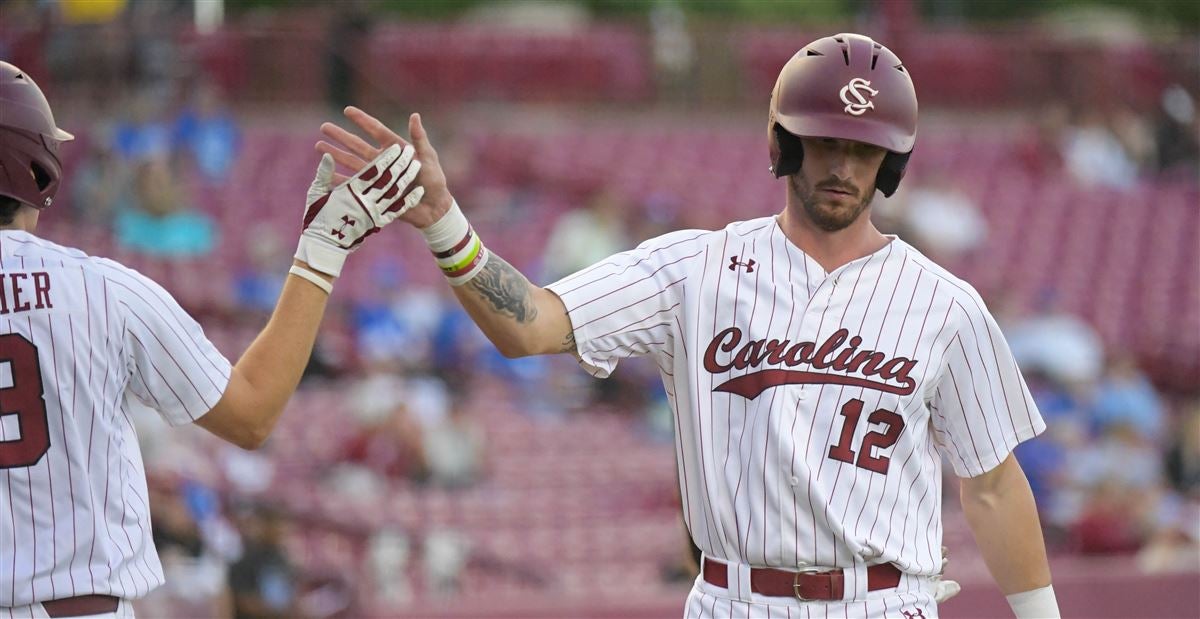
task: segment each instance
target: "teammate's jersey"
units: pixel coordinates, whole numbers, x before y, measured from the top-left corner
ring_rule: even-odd
[[[125,598],[138,598],[163,582],[161,566],[152,541],[145,475],[135,432],[128,414],[127,398],[132,397],[159,411],[168,424],[179,425],[193,421],[216,405],[228,383],[231,365],[204,336],[200,328],[158,284],[112,261],[90,257],[19,231],[0,231],[0,608],[92,593],[110,594]]]
[[[647,354],[657,361],[676,422],[676,449],[684,516],[696,545],[710,557],[746,564],[794,569],[799,566],[841,567],[891,561],[910,574],[938,574],[941,561],[941,456],[945,454],[959,476],[977,476],[999,465],[1017,444],[1040,433],[1045,426],[997,326],[975,291],[899,239],[830,273],[786,239],[773,217],[735,223],[720,231],[680,231],[656,238],[550,285],[567,306],[582,363],[595,376],[606,377],[623,357]]]

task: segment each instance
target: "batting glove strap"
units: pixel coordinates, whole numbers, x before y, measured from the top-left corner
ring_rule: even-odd
[[[356,249],[366,237],[378,231],[418,204],[424,194],[424,188],[413,184],[422,164],[414,158],[414,149],[410,146],[393,145],[382,152],[354,176],[336,187],[332,187],[335,164],[330,154],[323,156],[315,178],[309,189],[303,229],[295,256],[316,270],[335,277],[339,275],[347,255]]]
[[[345,261],[351,250],[334,246],[319,238],[315,238],[306,230],[301,236],[294,257],[310,265],[315,270],[336,277],[340,274]]]
[[[1041,588],[1006,596],[1016,619],[1057,619],[1061,617],[1055,594],[1052,585]]]

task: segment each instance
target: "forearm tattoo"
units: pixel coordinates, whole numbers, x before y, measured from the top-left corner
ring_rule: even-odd
[[[486,266],[467,284],[489,302],[493,311],[510,316],[522,324],[533,322],[537,316],[537,310],[531,294],[531,285],[521,273],[495,253],[491,253]]]
[[[560,348],[560,352],[569,353],[577,353],[577,345],[574,330],[570,329],[564,339]]]

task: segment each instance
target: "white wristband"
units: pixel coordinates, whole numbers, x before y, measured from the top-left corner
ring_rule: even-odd
[[[1013,594],[1006,597],[1016,619],[1060,619],[1060,613],[1053,587],[1050,585],[1045,587],[1029,591]]]
[[[289,270],[290,274],[295,275],[312,283],[322,290],[328,295],[332,293],[332,284],[320,276],[313,272],[298,265],[293,265]]]
[[[450,209],[439,219],[429,226],[420,230],[430,248],[436,253],[450,249],[462,239],[469,232],[470,226],[455,200]]]
[[[439,267],[452,286],[463,286],[481,272],[488,261],[489,253],[462,213],[455,201],[449,210],[435,223],[420,230],[435,257]]]

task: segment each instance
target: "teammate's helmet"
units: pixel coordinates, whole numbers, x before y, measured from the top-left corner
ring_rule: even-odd
[[[865,142],[888,150],[875,184],[888,197],[898,186],[915,142],[918,106],[913,81],[897,56],[887,48],[863,35],[844,33],[814,41],[795,54],[782,69],[772,94],[769,118],[769,139],[772,171],[777,178],[793,174],[800,170],[803,159],[800,137],[828,137]]]
[[[62,168],[58,152],[60,143],[74,139],[73,135],[57,128],[48,101],[34,81],[14,65],[0,60],[0,196],[7,196],[38,209],[49,206],[59,187],[62,174]]]

